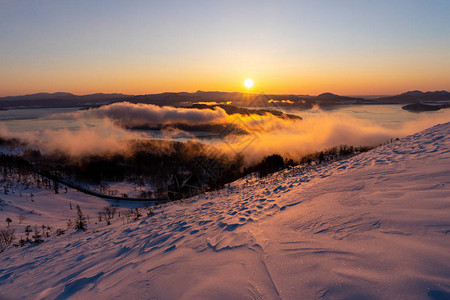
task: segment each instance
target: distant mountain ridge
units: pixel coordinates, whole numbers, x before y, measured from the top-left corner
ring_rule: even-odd
[[[97,93],[85,95],[76,95],[71,93],[61,92],[56,92],[54,93],[39,93],[31,94],[16,96],[12,96],[0,97],[0,101],[7,101],[14,100],[18,101],[23,100],[37,100],[60,99],[78,99],[82,98],[85,99],[92,98],[90,99],[109,98],[122,97],[126,96],[131,97],[128,95],[117,93],[106,94],[104,93]]]
[[[410,104],[417,103],[425,101],[429,101],[433,102],[436,101],[441,102],[439,101],[445,102],[450,101],[450,93],[444,90],[440,91],[433,91],[423,92],[416,90],[410,91],[395,96],[383,97],[375,99],[376,101],[388,103],[403,104]]]
[[[110,94],[98,93],[86,95],[76,95],[69,93],[62,92],[52,93],[38,93],[29,95],[0,97],[0,109],[27,108],[68,107],[88,107],[101,105],[124,101],[135,103],[140,103],[153,104],[161,106],[165,105],[174,106],[191,106],[197,103],[206,102],[222,104],[229,102],[236,106],[249,107],[265,107],[294,106],[301,109],[308,109],[313,107],[313,105],[319,105],[324,107],[342,105],[383,104],[401,104],[405,105],[426,102],[426,105],[435,104],[437,105],[450,103],[450,93],[446,91],[433,91],[425,92],[414,90],[393,96],[381,97],[368,99],[361,97],[340,96],[329,92],[323,93],[317,96],[286,94],[256,94],[233,92],[205,91],[198,91],[194,93],[182,92],[168,92],[156,94],[136,95],[130,95],[115,93]]]
[[[342,105],[342,104],[346,105],[353,104],[373,104],[375,103],[371,100],[365,99],[360,97],[356,97],[342,96],[338,95],[328,92],[320,94],[317,96],[310,99],[317,101],[316,102],[316,103],[322,106]]]
[[[37,93],[28,95],[0,97],[0,109],[22,108],[49,107],[70,107],[104,103],[115,102],[118,100],[122,101],[134,96],[116,93],[110,94],[98,93],[86,95],[76,95],[64,92],[58,92],[54,93]]]

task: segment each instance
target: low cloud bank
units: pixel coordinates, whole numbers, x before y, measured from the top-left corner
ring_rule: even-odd
[[[247,164],[257,163],[266,156],[275,153],[294,160],[313,152],[341,145],[366,146],[375,146],[388,142],[392,139],[404,137],[441,123],[450,122],[450,110],[438,114],[428,115],[420,115],[417,120],[407,121],[397,128],[387,128],[373,122],[356,118],[346,114],[321,111],[313,116],[297,122],[272,117],[268,118],[258,118],[258,116],[244,117],[240,118],[239,122],[243,122],[250,130],[251,134],[244,136],[236,136],[216,142],[215,146],[228,154],[242,153]]]
[[[213,110],[209,109],[200,109],[178,108],[166,106],[162,107],[150,104],[135,104],[127,102],[121,102],[92,109],[65,114],[67,117],[80,118],[85,118],[108,119],[112,121],[117,125],[124,128],[129,128],[138,126],[149,125],[171,124],[176,123],[216,123],[225,121],[228,116],[224,110],[218,107]]]
[[[85,126],[77,130],[61,129],[50,129],[38,131],[20,132],[12,132],[3,127],[0,127],[0,137],[7,139],[16,139],[26,144],[33,149],[37,149],[46,154],[55,154],[59,153],[74,157],[78,157],[90,155],[102,155],[127,152],[129,149],[129,140],[142,138],[138,133],[131,133],[123,129],[114,127],[107,121],[102,128]]]
[[[142,104],[118,103],[94,109],[56,116],[53,118],[94,118],[103,120],[105,126],[87,127],[76,130],[46,130],[37,132],[15,133],[0,128],[0,136],[6,138],[16,138],[38,148],[45,153],[60,152],[75,156],[110,153],[124,153],[130,150],[129,141],[143,138],[146,134],[123,129],[132,125],[152,124],[203,123],[212,123],[231,124],[245,130],[246,135],[228,135],[211,140],[201,140],[229,155],[242,154],[247,165],[259,162],[265,156],[276,153],[295,160],[309,153],[344,144],[357,146],[366,145],[374,146],[417,132],[437,124],[450,121],[450,110],[429,114],[418,114],[416,120],[406,122],[394,129],[385,127],[370,121],[358,119],[344,113],[328,112],[320,111],[303,120],[282,119],[268,113],[264,115],[244,115],[236,114],[228,115],[222,108],[210,109],[193,109],[166,107]],[[161,133],[163,137],[169,138],[184,131],[177,129]]]

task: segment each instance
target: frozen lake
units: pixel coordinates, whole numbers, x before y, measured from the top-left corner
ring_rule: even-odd
[[[397,128],[406,122],[415,120],[419,120],[422,118],[427,118],[434,114],[437,117],[446,115],[450,115],[449,110],[443,110],[431,112],[419,112],[421,113],[412,112],[402,109],[403,105],[352,105],[350,106],[340,106],[324,110],[314,109],[300,111],[295,109],[285,110],[285,112],[298,115],[305,119],[310,118],[322,113],[348,115],[356,118],[373,122],[378,125],[388,128]]]

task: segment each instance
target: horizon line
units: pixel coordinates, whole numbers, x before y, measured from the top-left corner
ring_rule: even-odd
[[[120,95],[133,97],[137,96],[154,95],[169,93],[178,94],[185,93],[190,94],[194,94],[199,92],[206,93],[221,93],[240,94],[263,95],[261,94],[276,95],[283,95],[306,96],[310,96],[314,97],[325,93],[329,93],[334,94],[340,96],[358,97],[365,96],[388,96],[399,95],[405,93],[414,91],[418,91],[423,93],[430,92],[438,92],[443,91],[447,92],[446,90],[424,91],[415,89],[413,90],[409,90],[398,94],[394,93],[384,94],[385,93],[369,94],[362,93],[354,94],[341,94],[325,91],[321,93],[315,94],[293,93],[266,93],[262,91],[258,93],[252,92],[241,92],[235,91],[231,92],[227,91],[211,90],[210,91],[196,90],[195,92],[179,91],[168,91],[151,93],[133,94],[129,94],[118,92],[96,92],[84,94],[77,94],[69,92],[60,91],[56,92],[37,92],[26,94],[18,94],[12,95],[0,96],[0,98],[16,97],[31,96],[31,95],[46,94],[52,95],[57,94],[68,94],[79,97],[99,94],[108,95]]]

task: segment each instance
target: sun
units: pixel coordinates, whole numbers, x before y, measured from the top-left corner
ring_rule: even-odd
[[[248,78],[244,81],[244,86],[249,89],[253,87],[254,83],[252,79]]]

